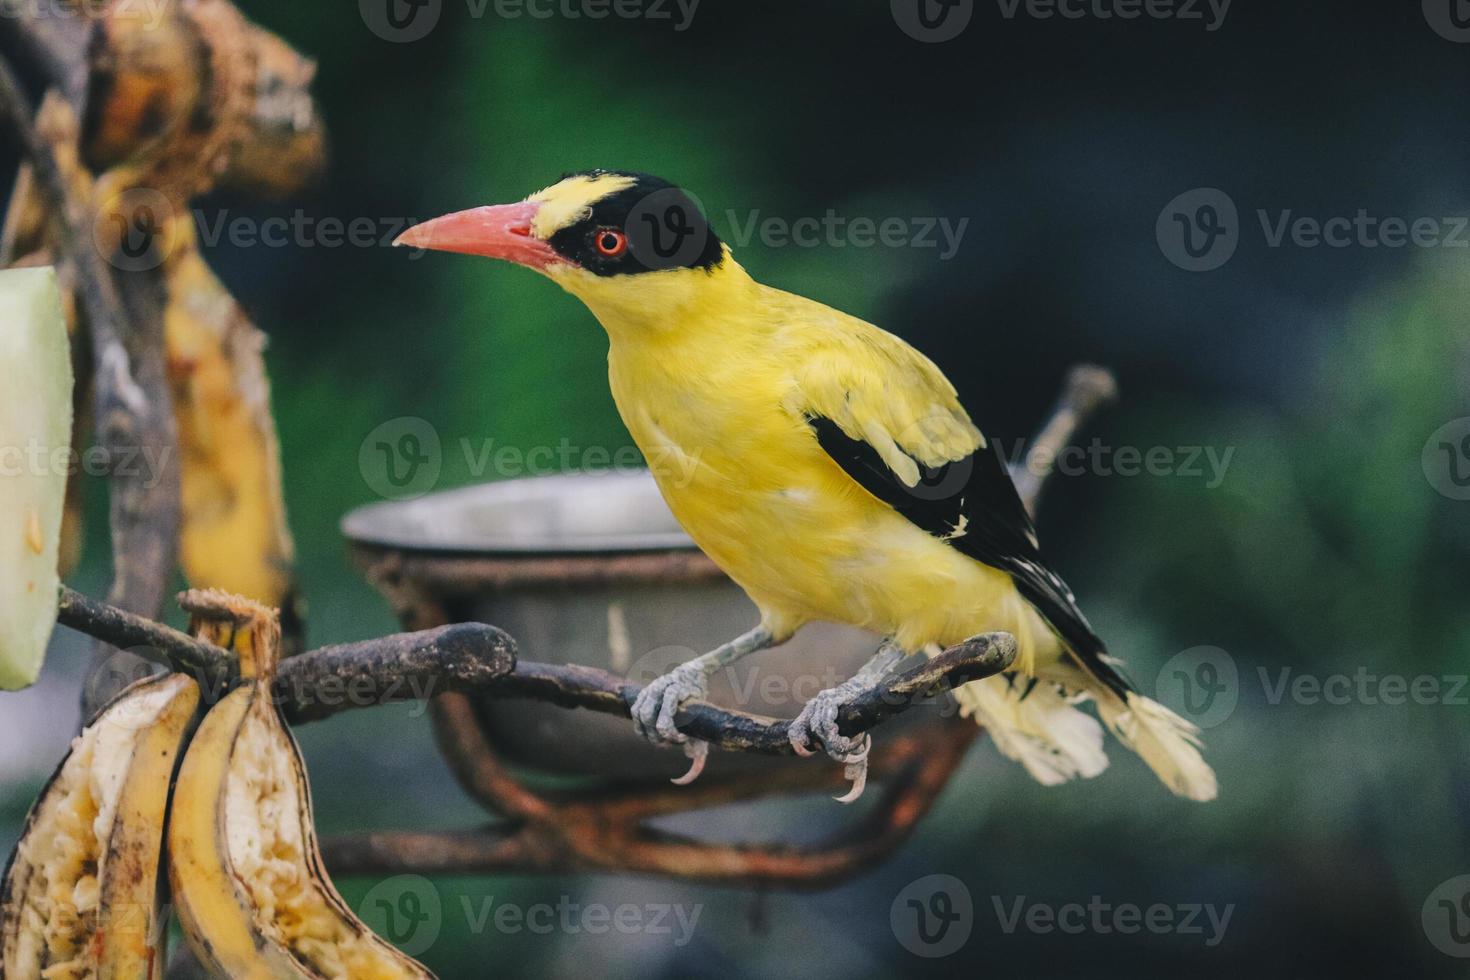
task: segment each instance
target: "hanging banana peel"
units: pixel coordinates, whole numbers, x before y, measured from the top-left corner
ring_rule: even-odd
[[[236,593],[283,610],[292,640],[299,640],[299,613],[292,582],[293,546],[283,499],[278,445],[263,354],[266,340],[201,257],[188,201],[231,178],[281,193],[319,167],[323,143],[307,88],[315,68],[275,37],[251,24],[226,0],[190,0],[177,6],[156,26],[125,15],[100,18],[87,95],[89,125],[81,141],[86,162],[99,173],[93,194],[100,209],[152,201],[159,205],[150,215],[161,243],[166,359],[181,452],[180,560],[190,585]],[[281,161],[253,158],[248,148],[265,141],[297,165],[288,178],[279,174]],[[131,227],[124,219],[98,224],[108,232]]]
[[[195,719],[200,690],[193,680],[179,674],[145,679],[128,687],[85,728],[30,812],[22,839],[11,859],[0,895],[0,978],[8,980],[78,980],[89,977],[147,980],[163,976],[165,923],[159,900],[160,862],[171,777]]]
[[[181,456],[181,561],[189,583],[242,595],[283,610],[289,622],[297,614],[293,582],[293,546],[282,492],[278,442],[270,405],[270,388],[263,361],[264,335],[254,327],[199,254],[191,222],[182,221],[166,266],[167,300],[164,316],[167,365],[177,421]]]
[[[182,598],[197,634],[238,654],[243,683],[210,710],[194,735],[180,769],[168,830],[169,879],[172,898],[185,935],[198,960],[215,975],[248,980],[285,977],[378,980],[433,977],[427,970],[381,939],[354,915],[328,879],[317,846],[308,781],[299,749],[274,704],[271,683],[279,653],[279,622],[274,612],[256,603],[212,591],[192,591]]]

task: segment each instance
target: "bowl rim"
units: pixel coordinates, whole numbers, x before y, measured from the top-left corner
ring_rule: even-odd
[[[417,510],[429,506],[463,507],[468,500],[479,504],[508,503],[539,492],[560,491],[573,485],[582,490],[592,481],[619,481],[625,484],[647,485],[657,493],[657,487],[647,470],[591,470],[508,479],[439,490],[410,498],[374,502],[351,509],[339,520],[339,531],[349,542],[421,553],[470,556],[526,556],[642,554],[652,552],[693,552],[699,549],[684,531],[588,535],[542,542],[498,538],[492,534],[465,534],[452,541],[435,539],[420,532],[405,530],[404,523],[390,520],[397,512]]]

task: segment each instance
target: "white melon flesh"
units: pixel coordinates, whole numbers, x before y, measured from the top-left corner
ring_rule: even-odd
[[[54,271],[48,267],[0,271],[0,688],[16,690],[35,682],[56,617],[60,532],[71,453],[73,379],[69,343]]]

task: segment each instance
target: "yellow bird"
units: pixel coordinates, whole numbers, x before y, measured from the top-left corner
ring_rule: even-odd
[[[865,628],[887,637],[872,661],[847,683],[813,697],[790,727],[792,746],[805,755],[818,745],[848,768],[849,802],[863,791],[869,739],[847,739],[836,730],[837,709],[909,654],[933,651],[985,631],[1008,630],[1019,642],[1014,674],[971,682],[956,691],[962,707],[989,730],[998,749],[1046,785],[1096,775],[1106,767],[1102,725],[1078,706],[1091,698],[1108,730],[1139,755],[1175,793],[1196,800],[1214,799],[1217,780],[1201,756],[1195,726],[1133,689],[1086,620],[1067,585],[1042,561],[1035,532],[995,445],[970,421],[949,381],[931,361],[903,341],[864,321],[753,280],[709,227],[695,202],[677,186],[648,175],[600,170],[572,175],[520,202],[456,212],[412,227],[396,244],[494,257],[535,269],[584,302],[609,335],[609,379],[616,404],[674,515],[693,539],[754,600],[762,619],[750,632],[665,674],[643,690],[632,711],[638,731],[660,744],[681,744],[693,762],[682,783],[698,776],[708,747],[678,732],[673,720],[681,702],[706,694],[707,677],[738,658],[782,642],[807,623],[821,619]]]

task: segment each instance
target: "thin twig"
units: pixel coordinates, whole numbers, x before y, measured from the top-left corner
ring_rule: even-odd
[[[1011,465],[1011,474],[1019,495],[1034,518],[1039,503],[1042,487],[1053,471],[1057,457],[1070,443],[1080,426],[1100,408],[1115,400],[1118,392],[1117,381],[1108,369],[1094,365],[1078,365],[1071,369],[1045,426],[1029,446],[1023,461]]]

